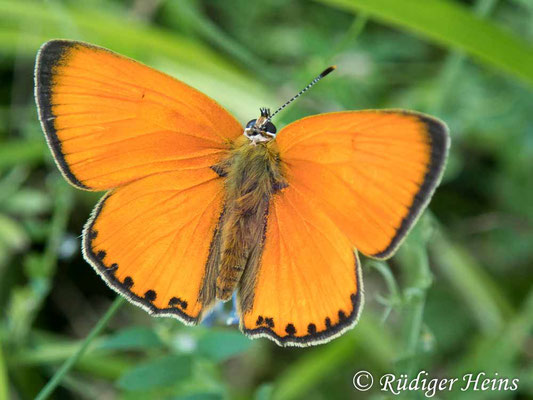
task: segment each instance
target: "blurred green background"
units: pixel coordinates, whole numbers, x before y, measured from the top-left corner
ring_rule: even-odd
[[[399,398],[380,391],[376,381],[385,373],[413,375],[424,369],[433,377],[461,377],[466,371],[521,379],[516,392],[441,391],[434,398],[457,399],[533,398],[533,271],[533,2],[529,0],[401,0],[233,1],[112,0],[59,1],[0,0],[0,341],[0,399],[32,399],[79,346],[116,298],[80,255],[80,232],[100,194],[80,192],[68,186],[55,167],[39,125],[33,98],[34,57],[41,43],[57,37],[89,41],[144,62],[200,89],[226,106],[243,123],[257,116],[259,106],[277,107],[327,66],[336,63],[339,69],[280,115],[278,129],[290,121],[318,112],[372,108],[409,108],[433,114],[448,123],[452,138],[451,153],[443,181],[426,213],[396,256],[386,264],[363,259],[366,305],[358,327],[326,345],[306,349],[280,348],[266,339],[250,341],[233,325],[226,325],[230,310],[219,309],[208,324],[190,328],[174,320],[154,319],[130,304],[122,305],[103,332],[90,344],[87,352],[62,379],[53,399],[290,399]],[[355,391],[351,377],[359,370],[369,370],[375,378],[374,388],[366,392]],[[424,399],[420,393],[404,393],[400,398]]]

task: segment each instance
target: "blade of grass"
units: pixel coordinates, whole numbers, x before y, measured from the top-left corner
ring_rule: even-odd
[[[132,18],[125,18],[126,12],[119,7],[112,10],[92,7],[81,2],[67,5],[63,3],[46,4],[30,2],[15,2],[0,0],[0,47],[3,53],[10,55],[20,52],[25,56],[33,57],[41,44],[53,38],[64,38],[88,41],[141,61],[183,80],[188,84],[213,97],[238,114],[242,110],[244,119],[248,117],[251,112],[256,113],[259,105],[276,103],[269,92],[253,78],[229,60],[197,41],[178,33],[143,23]],[[33,29],[20,29],[29,24]]]
[[[63,338],[59,338],[48,334],[44,335],[33,333],[28,340],[34,344],[32,348],[19,347],[5,360],[11,368],[43,366],[60,364],[72,356],[80,347],[82,340],[78,341],[67,341]],[[95,339],[92,346],[93,351],[89,354],[82,356],[76,364],[76,368],[81,371],[86,371],[100,377],[108,379],[116,379],[127,369],[132,368],[132,363],[127,356],[120,354],[111,354],[116,350],[102,350],[100,346],[103,340]]]
[[[10,51],[14,52],[23,51],[33,55],[43,41],[55,37],[63,37],[67,35],[73,38],[90,40],[98,42],[102,45],[112,45],[115,50],[132,54],[156,54],[160,52],[171,55],[180,61],[225,76],[233,75],[237,69],[215,53],[199,43],[179,35],[146,25],[138,21],[125,19],[123,15],[97,11],[96,9],[81,5],[75,6],[70,6],[29,2],[13,2],[4,0],[0,0],[0,21],[6,22],[1,31],[9,32],[20,25],[31,21],[35,29],[32,33],[35,39],[29,42],[24,40],[25,46],[21,47],[18,40],[9,42],[1,41],[3,51]],[[68,29],[64,27],[65,21],[69,21],[74,25]]]
[[[89,41],[153,65],[155,61],[161,62],[160,67],[169,72],[176,68],[180,71],[183,79],[200,90],[206,91],[201,82],[208,77],[216,81],[218,88],[222,86],[234,97],[241,97],[241,104],[256,97],[268,99],[268,92],[251,77],[228,60],[201,43],[174,32],[148,25],[133,19],[124,18],[124,13],[107,11],[81,4],[76,5],[31,3],[0,0],[0,48],[9,54],[22,52],[27,56],[33,56],[41,44],[52,38],[65,38]],[[25,26],[30,22],[33,29],[20,30],[19,26]],[[193,74],[188,77],[189,69],[200,74],[200,79]],[[65,27],[65,21],[69,21],[69,26]]]
[[[493,22],[484,20],[456,2],[436,0],[314,0],[351,12],[364,12],[378,20],[416,33],[444,46],[461,50],[487,64],[516,77],[533,86],[533,49],[529,43],[517,36],[501,28]]]
[[[426,111],[429,113],[438,115],[450,91],[454,87],[453,83],[460,71],[465,61],[466,57],[463,52],[455,51],[447,56],[442,69],[437,79],[438,90],[436,90],[436,94],[432,98],[432,102]],[[489,15],[496,6],[499,0],[478,0],[473,8],[473,12],[480,17],[485,17]]]
[[[237,116],[244,119],[257,112],[258,107],[267,104],[278,104],[271,92],[233,63],[201,43],[176,32],[155,27],[130,18],[125,18],[119,7],[111,12],[79,3],[66,5],[62,3],[51,4],[16,2],[0,0],[0,47],[5,54],[12,55],[20,52],[26,57],[33,57],[41,44],[53,38],[64,38],[87,41],[139,60],[178,78],[219,101]],[[30,24],[31,29],[20,29]]]
[[[0,343],[0,399],[8,399],[9,397],[8,381],[7,376],[7,372],[5,366],[4,358],[3,353],[1,342]]]
[[[39,393],[34,400],[42,400],[47,399],[61,382],[65,375],[76,363],[85,352],[93,340],[93,339],[97,337],[120,307],[124,302],[124,297],[118,296],[101,319],[98,322],[82,343],[78,350],[70,357],[65,362],[52,378]]]

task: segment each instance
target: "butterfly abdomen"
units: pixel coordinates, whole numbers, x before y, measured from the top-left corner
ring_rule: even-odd
[[[275,143],[251,145],[248,139],[244,138],[236,144],[229,160],[224,161],[224,166],[226,173],[226,186],[225,215],[221,229],[222,234],[220,252],[220,262],[216,284],[216,297],[221,300],[228,300],[240,282],[243,274],[246,269],[254,268],[259,257],[250,257],[252,253],[262,249],[263,241],[270,198],[277,188],[283,185],[284,180],[282,176],[279,160],[279,154]]]

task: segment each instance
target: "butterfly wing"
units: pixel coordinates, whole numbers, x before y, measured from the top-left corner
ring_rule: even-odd
[[[42,127],[59,168],[70,183],[80,188],[88,190],[106,190],[152,174],[214,165],[226,149],[230,140],[242,134],[242,127],[229,113],[209,97],[179,81],[133,60],[96,46],[80,42],[60,40],[53,40],[43,45],[37,57],[35,75],[36,86],[35,93]]]
[[[286,164],[289,184],[308,199],[317,203],[322,211],[339,227],[357,249],[371,257],[383,259],[392,255],[426,206],[441,177],[449,145],[449,139],[446,126],[438,120],[419,113],[391,110],[387,111],[364,111],[331,113],[312,116],[295,122],[282,129],[277,138],[282,159]]]
[[[214,101],[187,85],[137,62],[102,48],[79,42],[56,40],[44,44],[38,55],[35,73],[37,102],[42,126],[59,168],[70,183],[85,190],[111,190],[98,204],[83,233],[83,250],[85,258],[112,288],[153,314],[173,316],[187,323],[197,323],[215,300],[215,280],[219,241],[218,222],[223,210],[223,185],[219,175],[210,168],[227,154],[231,140],[243,133],[241,127],[232,116]]]
[[[427,204],[441,176],[449,144],[446,128],[440,121],[418,113],[391,110],[332,113],[310,117],[294,122],[280,131],[277,138],[281,159],[284,164],[288,186],[273,196],[269,210],[262,258],[255,271],[245,271],[239,292],[242,331],[253,337],[266,336],[281,345],[304,346],[327,342],[355,324],[363,305],[363,288],[358,257],[354,245],[365,254],[377,258],[386,258],[391,256]]]
[[[289,181],[289,187],[274,195],[269,209],[263,255],[256,271],[245,270],[239,290],[239,309],[241,316],[241,330],[250,337],[268,337],[280,345],[305,346],[326,342],[341,334],[355,324],[362,308],[363,294],[359,260],[350,242],[328,217],[295,188],[291,187]]]
[[[223,205],[223,183],[216,173],[209,169],[195,169],[154,174],[111,191],[99,202],[85,228],[83,235],[83,249],[85,257],[113,290],[126,296],[129,300],[155,315],[172,316],[191,324],[197,323],[205,312],[215,302],[216,264],[215,254],[218,247],[218,237],[217,226]]]

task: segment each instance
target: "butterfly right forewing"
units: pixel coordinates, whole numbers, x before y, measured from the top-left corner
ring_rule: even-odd
[[[449,139],[446,126],[437,119],[418,113],[399,110],[380,111],[369,110],[321,114],[305,118],[290,124],[281,131],[277,138],[282,158],[287,166],[289,183],[309,200],[314,202],[344,233],[355,247],[367,256],[378,258],[388,258],[393,254],[427,205],[441,177],[448,151]]]

